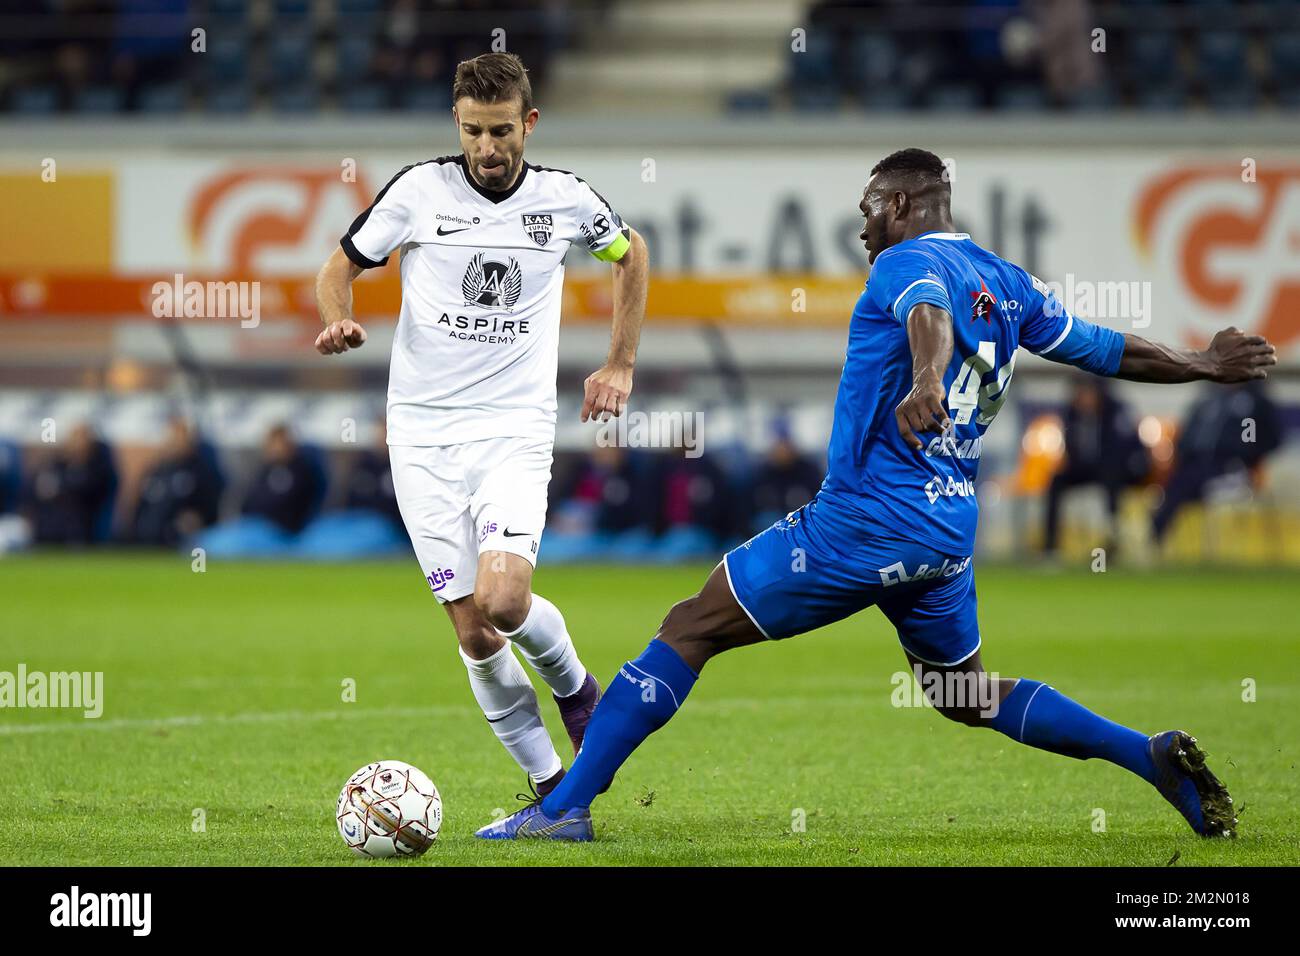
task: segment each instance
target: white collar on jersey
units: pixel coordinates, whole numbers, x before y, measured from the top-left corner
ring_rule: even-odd
[[[932,232],[916,237],[918,239],[931,239],[954,240],[958,241],[971,239],[969,233],[954,233]]]

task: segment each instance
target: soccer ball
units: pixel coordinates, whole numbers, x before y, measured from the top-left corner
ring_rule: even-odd
[[[401,761],[385,760],[366,765],[354,773],[344,785],[337,804],[337,825],[343,840],[355,854],[372,858],[420,855],[430,848],[437,836],[442,822],[442,803],[438,790],[428,776],[418,769]]]

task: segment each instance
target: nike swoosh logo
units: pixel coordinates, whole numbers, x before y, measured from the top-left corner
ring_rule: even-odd
[[[524,536],[531,536],[531,532],[512,532],[507,529],[502,532],[505,537]]]
[[[455,229],[446,230],[441,225],[437,229],[437,236],[444,236],[449,235],[463,231],[467,231],[470,227],[466,227]]]

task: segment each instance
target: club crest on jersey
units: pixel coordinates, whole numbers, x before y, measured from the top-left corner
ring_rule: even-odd
[[[982,278],[979,291],[969,293],[973,300],[971,308],[971,314],[972,322],[981,319],[990,324],[997,301],[990,290],[988,290]]]
[[[544,247],[550,240],[553,234],[553,219],[551,214],[522,214],[521,218],[524,230],[537,245]]]
[[[478,253],[471,260],[462,281],[462,289],[466,304],[511,311],[520,297],[522,286],[522,274],[517,260],[510,256],[506,264],[495,260],[484,260],[484,253]]]

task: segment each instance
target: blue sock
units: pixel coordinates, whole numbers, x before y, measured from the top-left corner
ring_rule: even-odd
[[[588,807],[634,750],[653,732],[666,724],[684,701],[698,678],[676,651],[655,638],[638,658],[623,665],[597,705],[585,734],[581,751],[560,783],[543,801],[542,811],[552,819],[568,809]]]
[[[1153,783],[1156,772],[1147,749],[1148,736],[1097,715],[1042,682],[1022,678],[1001,704],[997,715],[989,722],[990,726],[1017,741],[1040,749],[1081,759],[1102,758],[1125,768]]]

